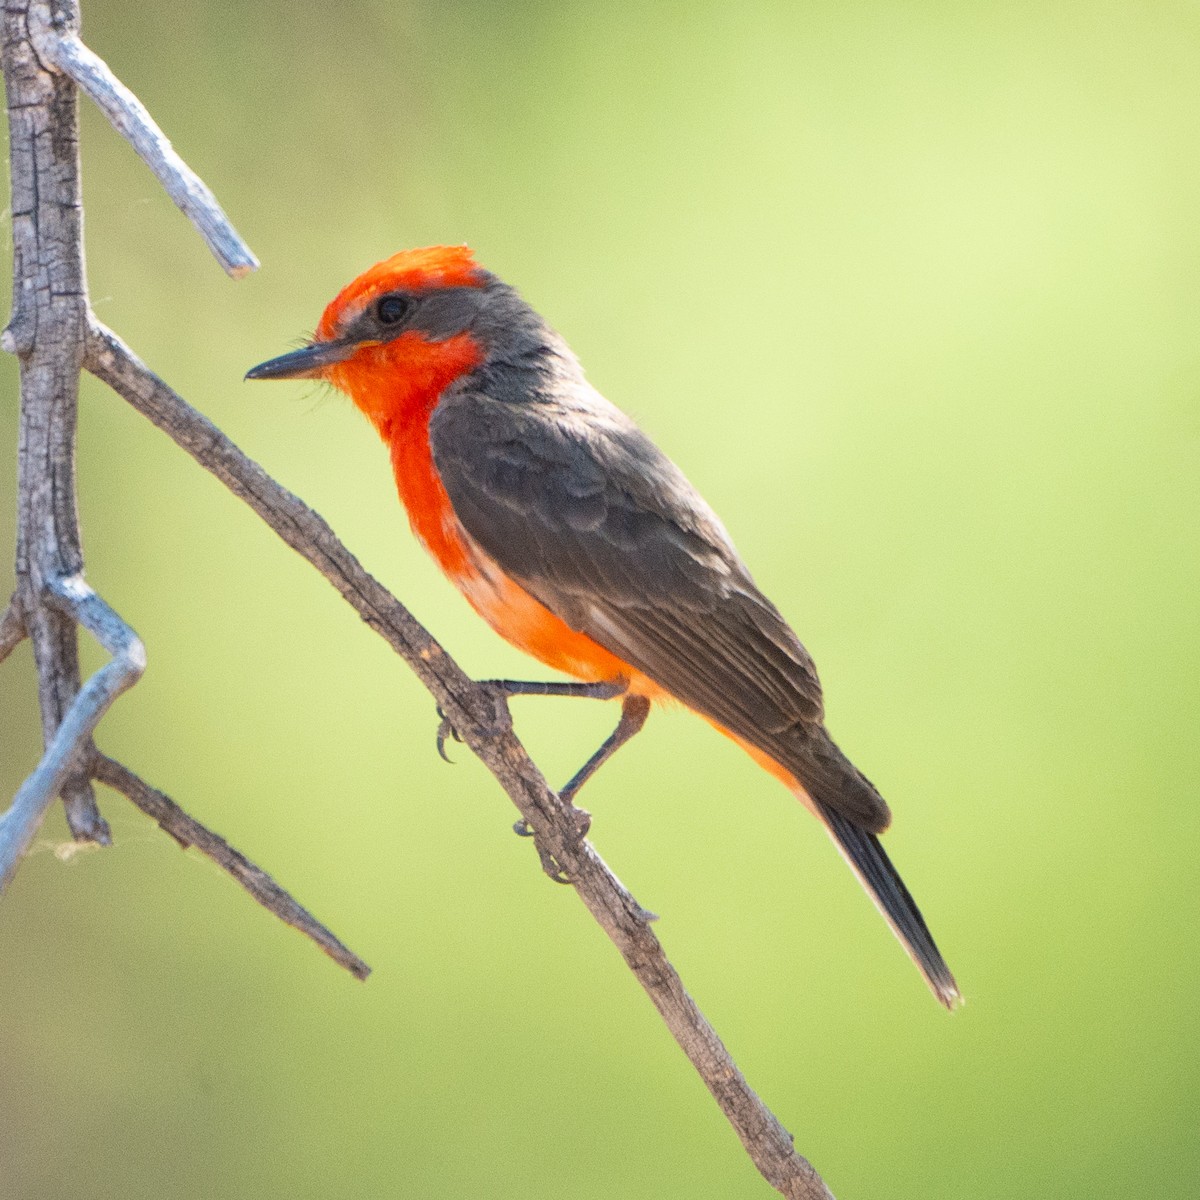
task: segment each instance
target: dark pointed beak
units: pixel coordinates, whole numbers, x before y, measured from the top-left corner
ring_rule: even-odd
[[[302,378],[319,378],[328,366],[344,361],[356,351],[357,344],[344,341],[328,341],[315,343],[272,359],[251,368],[245,375],[246,380],[268,380]]]

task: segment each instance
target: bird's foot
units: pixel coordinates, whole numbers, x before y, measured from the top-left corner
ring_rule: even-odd
[[[555,883],[568,884],[572,881],[553,854],[546,848],[528,821],[523,818],[514,823],[513,830],[520,837],[533,838],[543,870]],[[591,813],[572,806],[570,810],[574,826],[572,837],[572,848],[577,850],[581,846],[590,828],[591,822]]]
[[[572,807],[572,812],[575,825],[575,840],[577,845],[582,842],[590,830],[591,822],[591,814],[586,810]],[[537,837],[530,823],[523,818],[513,824],[512,829],[519,837],[528,838]]]
[[[507,705],[512,692],[508,690],[504,681],[481,680],[476,685],[491,699],[493,712],[490,717],[474,726],[484,736],[497,737],[511,730],[512,724]],[[461,744],[464,740],[454,724],[439,704],[435,709],[439,722],[436,736],[436,743],[439,756],[448,763],[452,762],[446,752],[446,743],[452,739]]]

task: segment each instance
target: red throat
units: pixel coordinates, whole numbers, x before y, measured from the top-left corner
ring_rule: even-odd
[[[467,570],[469,557],[448,497],[433,464],[427,425],[441,395],[454,381],[478,366],[483,356],[479,344],[466,333],[435,343],[414,332],[407,332],[388,342],[362,346],[351,359],[328,368],[327,380],[350,396],[358,408],[370,419],[389,448],[397,487],[415,533],[447,572],[455,576]]]

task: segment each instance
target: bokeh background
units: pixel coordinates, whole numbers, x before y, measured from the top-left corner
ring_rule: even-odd
[[[760,582],[792,619],[821,666],[833,731],[890,798],[899,818],[887,840],[969,997],[953,1018],[938,1008],[812,819],[732,746],[687,714],[663,713],[586,791],[597,847],[648,908],[685,980],[748,1074],[840,1197],[1192,1197],[1197,1173],[1198,473],[1200,454],[1200,9],[1172,2],[1061,3],[398,4],[87,3],[84,33],[153,112],[262,257],[262,273],[232,284],[131,153],[88,106],[82,111],[88,255],[95,310],[199,408],[323,515],[475,675],[538,673],[482,626],[424,558],[399,515],[382,446],[345,401],[306,384],[243,385],[245,368],[292,345],[350,276],[401,246],[466,241],[564,331],[600,388],[640,419],[721,512]],[[56,814],[0,907],[0,1193],[23,1200],[69,1197],[761,1197],[769,1193],[632,979],[570,891],[545,881],[502,793],[464,750],[451,768],[435,757],[430,697],[322,580],[125,403],[88,381],[81,400],[80,497],[90,578],[147,641],[149,673],[105,721],[99,741],[273,872],[375,967],[360,985],[115,796],[106,800],[116,848],[66,857]],[[566,778],[610,726],[609,708],[551,700],[520,703],[517,725],[552,779]],[[0,670],[0,782],[9,796],[40,752],[28,648]],[[6,360],[0,409],[0,575],[11,577],[16,372]]]

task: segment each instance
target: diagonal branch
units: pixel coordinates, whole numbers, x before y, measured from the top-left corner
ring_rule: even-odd
[[[5,889],[42,822],[47,809],[79,764],[81,756],[87,751],[92,733],[116,698],[139,679],[145,667],[145,650],[133,630],[89,587],[79,575],[56,580],[48,586],[50,602],[87,629],[113,657],[84,684],[65,713],[36,768],[18,790],[8,811],[0,817],[0,893]]]
[[[283,488],[137,360],[115,335],[96,325],[88,310],[82,248],[75,84],[87,92],[153,171],[231,275],[238,277],[258,265],[204,184],[187,168],[140,103],[79,39],[76,0],[4,0],[3,61],[9,103],[14,259],[14,312],[0,347],[20,354],[22,407],[17,572],[21,596],[0,619],[0,646],[6,654],[25,631],[33,638],[48,749],[0,822],[0,891],[5,886],[55,794],[64,788],[80,833],[103,832],[91,798],[89,772],[130,796],[184,841],[203,844],[252,890],[266,887],[221,840],[183,816],[165,797],[92,748],[91,735],[104,712],[141,674],[146,656],[136,634],[84,584],[74,489],[76,395],[81,349],[87,368],[114,388],[251,506],[278,535],[317,568],[412,667],[463,739],[491,770],[534,831],[539,848],[560,866],[646,991],[768,1182],[791,1200],[829,1200],[829,1192],[809,1163],[793,1151],[790,1135],[756,1095],[684,989],[641,909],[578,831],[576,811],[551,789],[512,732],[507,708],[494,692],[473,682],[395,598],[366,572],[319,516]],[[80,688],[74,622],[88,627],[114,657]]]
[[[94,324],[85,351],[84,366],[120,394],[249,505],[289,545],[309,561],[414,670],[468,746],[488,767],[532,828],[539,843],[562,868],[590,912],[616,946],[729,1121],[765,1180],[790,1200],[830,1200],[830,1193],[814,1168],[794,1150],[790,1134],[756,1094],[688,993],[650,926],[648,916],[578,831],[575,811],[552,790],[513,733],[506,707],[487,689],[470,680],[402,604],[366,572],[319,515],[275,481],[206,418],[191,407],[151,371],[111,331]]]
[[[221,837],[190,816],[165,794],[152,787],[119,762],[96,751],[90,770],[94,778],[124,795],[184,847],[193,846],[227,872],[259,903],[282,920],[310,938],[335,961],[363,981],[370,973],[370,968],[259,867],[231,846]]]
[[[259,268],[258,260],[234,228],[210,189],[185,163],[137,97],[113,73],[106,63],[83,43],[76,32],[65,25],[56,25],[47,5],[31,3],[29,24],[32,43],[41,61],[49,68],[68,75],[93,100],[116,130],[127,141],[155,175],[165,191],[196,228],[226,272],[236,280]]]
[[[4,661],[15,647],[28,637],[19,596],[14,594],[0,619],[0,662]]]
[[[186,402],[138,359],[119,337],[99,323],[94,323],[85,346],[84,367],[124,398],[244,501],[289,545],[321,572],[372,628],[379,632],[410,665],[433,694],[456,728],[468,723],[509,726],[506,709],[501,711],[459,668],[445,669],[448,656],[435,640],[380,583],[367,573],[324,520],[295,495],[278,484],[205,417]]]

